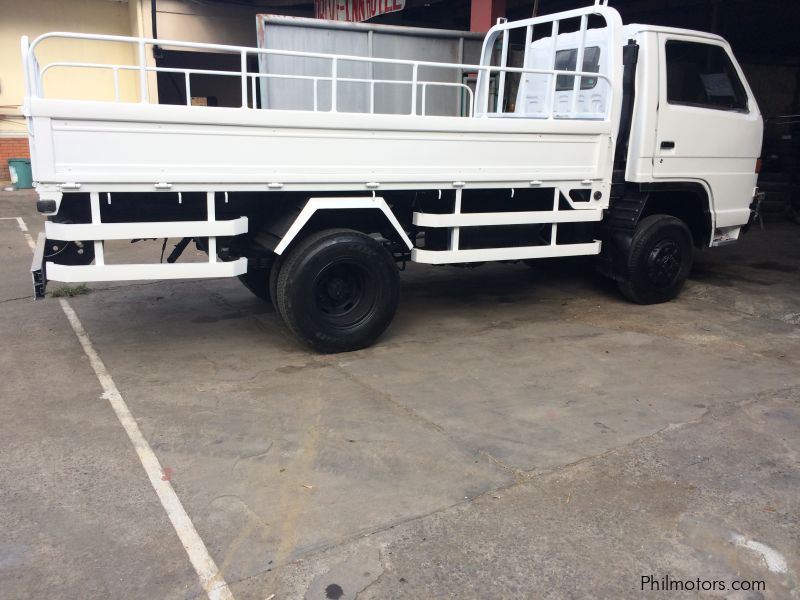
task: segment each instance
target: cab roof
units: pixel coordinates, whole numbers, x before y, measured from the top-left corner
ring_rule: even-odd
[[[624,34],[629,37],[634,36],[640,33],[651,32],[658,33],[677,34],[713,40],[721,42],[726,41],[721,36],[711,33],[701,31],[678,28],[634,23],[623,26]]]

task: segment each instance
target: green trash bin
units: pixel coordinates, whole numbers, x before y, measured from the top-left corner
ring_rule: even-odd
[[[7,160],[12,184],[18,189],[28,189],[33,187],[31,163],[30,159],[24,158],[11,158]]]

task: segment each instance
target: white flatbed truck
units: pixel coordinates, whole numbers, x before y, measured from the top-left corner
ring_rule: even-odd
[[[49,216],[31,266],[36,294],[42,297],[47,280],[69,282],[237,277],[255,294],[271,302],[294,334],[321,352],[349,351],[371,345],[389,325],[397,308],[399,267],[409,261],[432,264],[460,264],[595,255],[600,271],[617,281],[625,297],[643,304],[667,301],[677,296],[690,271],[694,250],[734,242],[752,218],[763,122],[751,90],[726,41],[713,34],[644,25],[623,25],[619,13],[602,0],[589,7],[515,22],[498,21],[485,37],[480,64],[453,64],[71,33],[49,33],[21,46],[27,87],[23,108],[28,124],[39,211]],[[54,37],[133,44],[139,63],[130,65],[72,62],[38,65],[36,47]],[[48,95],[44,78],[51,69],[106,69],[117,101],[68,100]],[[242,59],[240,71],[215,71],[147,66],[146,54],[153,45],[236,54]],[[147,264],[107,264],[104,255],[105,240],[181,239],[166,262]],[[241,85],[241,107],[191,106],[191,79],[199,73],[237,78]],[[259,105],[257,88],[265,77],[270,86],[290,79],[308,84],[308,102],[291,110]],[[248,72],[248,58],[266,53],[315,60],[325,68],[319,75]],[[158,72],[169,72],[186,84],[185,106],[149,103],[147,79]],[[460,94],[466,109],[461,117],[426,114],[426,98],[435,93]],[[379,115],[372,99],[388,89],[407,98],[407,110]],[[356,91],[370,98],[366,113],[336,110],[341,94]],[[133,73],[138,80],[139,102],[119,102],[119,75]],[[352,76],[351,64],[390,67],[401,77]],[[206,262],[177,262],[180,252],[192,241],[209,256]],[[510,45],[523,47],[521,66],[509,66]],[[450,84],[437,74],[456,72]]]

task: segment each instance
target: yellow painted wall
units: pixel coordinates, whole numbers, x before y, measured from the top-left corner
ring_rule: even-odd
[[[24,122],[19,118],[19,109],[24,93],[24,84],[20,53],[20,36],[27,35],[32,39],[43,33],[53,31],[66,31],[130,36],[138,35],[142,22],[140,0],[121,1],[111,0],[0,0],[0,135],[25,134]],[[53,61],[77,61],[136,65],[136,54],[132,46],[95,42],[49,40],[41,44],[36,53],[41,66]],[[60,98],[114,100],[113,78],[110,72],[79,69],[61,69],[49,72],[45,77],[45,90],[50,94]],[[131,73],[121,76],[121,99],[125,101],[138,101],[137,78]],[[139,22],[132,22],[132,16]]]
[[[151,0],[128,0],[130,25],[131,29],[130,35],[136,37],[153,38],[151,14],[152,9]],[[147,77],[148,93],[148,98],[151,103],[158,103],[158,99],[157,76],[155,72],[149,72]],[[148,67],[155,67],[156,64],[151,47],[149,45],[146,54],[146,63]]]
[[[157,0],[158,20],[158,34],[160,39],[188,41],[255,47],[257,43],[256,28],[256,14],[263,12],[299,16],[313,16],[313,11],[294,8],[286,2],[256,3],[252,6],[232,2],[227,4],[198,2],[191,0]],[[306,5],[314,4],[309,0]]]

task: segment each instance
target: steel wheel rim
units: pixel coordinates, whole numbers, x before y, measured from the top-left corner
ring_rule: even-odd
[[[658,242],[651,248],[647,258],[647,273],[648,277],[653,284],[660,288],[666,288],[673,284],[677,279],[681,271],[682,259],[682,254],[680,246],[674,239],[666,239]]]
[[[376,297],[376,290],[368,271],[361,265],[348,261],[339,261],[325,267],[315,278],[313,287],[314,303],[319,315],[326,321],[335,326],[343,328],[354,326],[370,316],[374,310]]]

